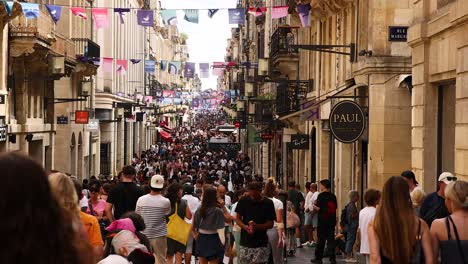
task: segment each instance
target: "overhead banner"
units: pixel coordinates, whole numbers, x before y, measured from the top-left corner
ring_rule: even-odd
[[[179,74],[179,73],[181,66],[181,62],[179,61],[171,61],[169,64],[169,73],[175,75]]]
[[[187,78],[192,79],[194,78],[195,70],[195,63],[190,62],[186,62],[188,63],[185,63],[184,73],[184,77]]]
[[[62,7],[61,6],[51,5],[46,5],[46,8],[48,11],[55,24],[60,20],[62,11]]]
[[[200,78],[209,78],[209,63],[201,63],[199,64]]]
[[[175,91],[165,90],[163,92],[163,97],[166,98],[173,98],[175,95]]]
[[[154,73],[155,71],[155,61],[153,60],[145,60],[145,72],[148,73]]]
[[[153,10],[137,10],[137,17],[138,25],[139,25],[147,27],[151,27],[153,26],[154,18],[154,14]]]
[[[98,29],[102,28],[106,28],[109,26],[108,9],[106,8],[94,8],[91,10],[94,23],[96,28]]]
[[[195,108],[199,107],[199,99],[196,98],[192,100],[192,107]]]
[[[125,20],[124,19],[126,13],[130,12],[130,9],[128,8],[114,8],[114,12],[118,14],[119,15],[119,19],[122,25],[123,23],[124,25]]]
[[[288,13],[289,6],[276,6],[272,8],[272,10],[271,15],[272,19],[277,19],[285,17],[289,14]]]
[[[310,4],[298,4],[296,8],[296,12],[297,11],[301,21],[302,27],[308,27],[310,26],[309,17],[311,6]]]
[[[245,9],[243,8],[237,8],[235,9],[230,9],[228,10],[229,18],[229,24],[244,24],[245,22]]]
[[[184,9],[184,13],[185,13],[184,19],[189,22],[197,24],[199,23],[199,10],[197,9]]]
[[[213,66],[212,75],[217,76],[218,76],[218,77],[223,75],[224,68],[223,70],[222,66],[224,66],[224,63],[222,62],[213,62]]]
[[[162,17],[164,25],[177,25],[177,17],[176,10],[161,10],[160,13]]]
[[[102,58],[103,70],[105,73],[109,73],[112,72],[113,64],[113,58]]]
[[[128,65],[128,61],[126,60],[117,60],[116,64],[117,66],[117,73],[123,75],[125,75],[127,73]]]
[[[259,16],[260,16],[266,13],[267,12],[267,8],[265,7],[249,7],[248,13],[256,17]]]
[[[20,3],[23,11],[24,16],[28,19],[36,19],[38,18],[40,13],[39,10],[39,4],[31,3]]]

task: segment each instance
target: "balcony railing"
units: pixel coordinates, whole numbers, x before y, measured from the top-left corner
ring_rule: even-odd
[[[306,99],[308,92],[312,91],[313,87],[313,80],[302,81],[289,80],[279,81],[277,88],[276,99],[276,114],[283,115],[300,110],[302,101]]]
[[[292,45],[297,45],[297,40],[292,32],[291,28],[285,27],[280,27],[273,33],[271,37],[271,41],[270,58],[274,59],[279,56],[288,55],[298,55],[298,48],[292,48]]]
[[[100,58],[100,47],[98,44],[91,40],[87,38],[74,38],[72,39],[75,43],[75,49],[76,55],[78,59],[87,59],[91,61],[93,59]]]
[[[30,19],[26,18],[23,14],[14,19],[10,23],[10,36],[15,37],[34,37],[43,40],[47,43],[53,42],[53,35],[54,23],[50,16],[44,8],[40,8],[40,19]]]

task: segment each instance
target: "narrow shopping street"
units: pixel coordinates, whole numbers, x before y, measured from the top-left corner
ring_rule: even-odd
[[[0,246],[0,264],[330,264],[341,263],[378,264],[468,264],[468,0],[44,0],[1,0],[0,5],[0,189],[1,235],[6,242]]]

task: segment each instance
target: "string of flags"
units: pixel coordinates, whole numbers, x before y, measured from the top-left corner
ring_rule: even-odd
[[[191,79],[195,77],[197,63],[191,62],[185,62],[183,65],[181,61],[173,61],[163,60],[159,61],[153,60],[144,60],[144,71],[150,74],[154,74],[157,68],[155,67],[159,66],[160,71],[174,75],[183,74],[184,77]],[[242,67],[249,68],[254,68],[258,66],[258,63],[246,62],[237,63],[235,62],[214,62],[210,65],[210,63],[198,63],[199,75],[200,78],[210,78],[210,68],[212,69],[211,75],[220,76],[224,74],[224,70],[226,69]],[[91,58],[88,60],[101,65],[104,73],[113,73],[114,60],[117,74],[124,75],[127,73],[129,65],[128,61],[132,62],[132,65],[138,64],[143,60],[139,59],[132,59],[128,60],[124,59],[117,59],[105,57],[101,58]]]
[[[68,8],[71,14],[84,20],[89,19],[86,10],[91,10],[91,15],[97,29],[105,28],[109,27],[109,10],[113,10],[118,17],[121,24],[125,23],[125,15],[136,9],[137,24],[146,27],[152,27],[154,23],[155,17],[153,10],[128,8],[115,8],[93,7],[94,8],[44,4],[53,22],[58,23],[63,12],[63,8]],[[251,7],[246,10],[245,8],[228,8],[228,14],[229,24],[244,24],[246,12],[251,15],[257,17],[265,14],[271,8],[271,19],[278,19],[288,16],[288,6],[273,6],[271,7]],[[21,2],[23,13],[27,19],[37,19],[40,15],[39,6],[42,4],[32,3],[27,3]],[[177,25],[177,9],[165,9],[160,11],[161,17],[165,25]],[[308,26],[308,18],[311,8],[310,4],[298,4],[296,9],[298,12],[304,27]],[[191,23],[199,24],[200,9],[183,9],[185,20]],[[220,9],[207,9],[207,17],[212,18],[217,14]],[[13,1],[7,1],[7,5],[5,5],[6,10],[10,15],[13,4]]]

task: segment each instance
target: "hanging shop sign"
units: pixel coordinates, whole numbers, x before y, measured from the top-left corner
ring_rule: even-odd
[[[75,111],[75,124],[88,124],[89,122],[89,112],[87,111]]]
[[[269,133],[262,133],[261,136],[262,140],[267,141],[272,140],[274,138],[273,134]]]
[[[304,134],[293,134],[295,135],[291,135],[291,140],[290,145],[292,149],[309,149],[309,136]]]
[[[0,104],[5,104],[5,95],[0,95]]]
[[[361,107],[353,101],[345,100],[347,101],[342,101],[336,104],[331,111],[329,118],[330,129],[336,139],[344,143],[351,143],[356,141],[360,138],[363,133],[365,129],[366,123],[366,118],[364,113]]]
[[[389,26],[388,40],[392,42],[407,42],[407,35],[408,27],[406,26]]]
[[[62,115],[61,116],[57,116],[57,124],[68,124],[68,116]]]
[[[88,124],[87,125],[87,130],[91,132],[98,132],[99,130],[99,119],[90,119]]]
[[[1,125],[0,128],[0,142],[4,142],[7,141],[8,131],[8,126],[6,125]]]

